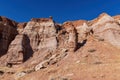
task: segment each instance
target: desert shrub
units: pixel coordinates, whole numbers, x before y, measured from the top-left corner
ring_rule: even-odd
[[[70,80],[68,78],[64,77],[64,78],[59,79],[61,80]]]
[[[95,52],[97,50],[95,49],[89,49],[88,52]]]
[[[100,41],[104,41],[104,39],[102,38],[97,39]]]
[[[102,64],[102,62],[96,62],[93,64]]]

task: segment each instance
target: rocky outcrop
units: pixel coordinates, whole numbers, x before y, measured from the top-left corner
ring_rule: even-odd
[[[6,57],[7,63],[13,64],[17,65],[15,64],[20,64],[27,60],[28,58],[32,57],[33,51],[30,45],[30,42],[27,36],[22,34],[18,34],[20,35],[17,35],[13,41],[11,43],[8,50],[7,55],[7,59]]]
[[[17,30],[20,35],[23,31],[27,23],[23,22],[25,23],[18,23],[17,26]]]
[[[18,27],[16,26],[18,23],[5,17],[4,16],[0,16],[0,21],[5,25],[13,26],[14,27]]]
[[[86,21],[80,20],[78,21],[74,21],[72,22],[76,30],[78,35],[77,34],[78,42],[79,43],[81,43],[88,38],[86,37],[90,35],[93,34],[92,29],[92,28],[88,26],[88,22]],[[79,24],[78,25],[78,23],[79,23]]]
[[[68,40],[65,40],[68,42],[66,44],[68,49],[71,51],[75,51],[76,50],[77,42],[77,33],[75,29],[75,28],[71,22],[67,22],[63,24],[64,29],[65,27],[66,32],[68,35]]]
[[[17,23],[13,21],[11,21],[11,20],[4,17],[0,17],[0,46],[1,44],[0,49],[0,56],[4,55],[7,51],[8,49],[8,47],[10,43],[15,37],[18,33],[16,29],[16,25]]]
[[[9,65],[7,64],[14,65],[18,65],[29,59],[31,56],[32,58],[33,51],[30,45],[30,43],[29,39],[26,35],[20,34],[15,37],[15,38],[10,44],[8,48],[8,50],[6,54],[6,56],[5,54],[2,58],[1,56],[1,63],[2,61],[1,66],[2,64],[5,65]]]
[[[79,47],[77,46],[81,46],[82,43],[83,45],[83,43],[87,38],[89,35],[93,34],[92,28],[88,26],[87,21],[81,20],[77,20],[79,21],[73,21],[65,22],[62,27],[64,28],[63,31],[60,31],[66,34],[64,34],[63,35],[64,37],[66,35],[66,38],[63,38],[66,40],[60,40],[65,42],[67,43],[64,43],[70,51],[74,51]],[[62,36],[62,35],[61,33],[60,36]]]
[[[100,15],[95,23],[93,23],[94,19],[92,22],[93,24],[91,26],[93,29],[94,35],[97,36],[98,36],[103,39],[107,41],[113,45],[118,46],[116,47],[120,47],[119,41],[120,41],[119,35],[120,31],[120,27],[118,23],[116,23],[115,19],[107,14],[103,13],[105,14],[102,14]]]
[[[23,35],[17,35],[16,37],[11,43],[8,50],[7,54],[8,58],[7,56],[7,62],[13,64],[17,64],[18,63],[19,64],[23,62],[24,58],[23,54],[25,53],[25,44],[23,43],[27,42],[25,40],[25,36]]]
[[[41,69],[47,68],[48,66],[53,65],[60,61],[69,54],[68,53],[66,50],[60,50],[62,51],[57,50],[59,51],[54,52],[54,54],[51,54],[51,53],[45,56],[43,61],[42,61],[38,64],[35,66],[35,71],[37,71]]]
[[[48,18],[49,19],[45,18],[41,18],[43,19],[33,19],[29,22],[27,23],[26,27],[25,27],[23,32],[22,33],[22,34],[26,34],[29,38],[30,40],[30,44],[33,50],[33,51],[37,51],[37,50],[45,48],[48,49],[53,50],[57,48],[56,32],[56,30],[55,25],[53,20]]]

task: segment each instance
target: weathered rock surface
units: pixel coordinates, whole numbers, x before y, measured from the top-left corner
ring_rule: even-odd
[[[101,38],[105,39],[106,40],[113,45],[118,46],[116,47],[120,47],[120,42],[119,44],[120,40],[120,34],[119,36],[120,30],[120,25],[119,27],[118,23],[116,23],[115,19],[112,17],[104,13],[105,14],[101,14],[96,22],[91,25],[91,26],[93,29],[94,35],[99,36]]]
[[[27,24],[25,28],[24,29],[23,33],[21,34],[25,34],[29,37],[30,41],[30,44],[33,50],[34,51],[45,48],[48,49],[53,50],[57,48],[56,32],[56,30],[55,25],[53,20],[48,18],[49,19],[45,18],[47,19],[42,18],[40,19],[33,19],[29,22]]]
[[[23,22],[25,23],[18,23],[17,26],[17,30],[20,35],[23,31],[27,23]]]
[[[10,80],[8,79],[15,80],[17,79],[22,80],[49,80],[55,79],[55,80],[59,79],[70,80],[94,80],[98,79],[103,80],[115,80],[113,79],[119,80],[120,78],[118,74],[120,72],[119,68],[120,64],[119,65],[120,59],[120,16],[118,15],[113,17],[105,13],[103,13],[97,18],[90,21],[83,20],[71,21],[64,22],[63,24],[56,23],[52,18],[53,17],[47,18],[34,18],[32,19],[28,22],[22,23],[18,23],[14,21],[4,17],[0,17],[0,71],[5,73],[1,75],[0,76],[0,80]],[[111,65],[113,66],[115,67],[111,67]],[[111,75],[111,78],[107,78],[110,77]]]
[[[12,40],[14,40],[15,37],[18,33],[16,29],[16,27],[17,23],[13,21],[11,21],[11,20],[4,17],[0,17],[0,57],[5,54],[6,54],[6,53],[8,49],[8,47]]]

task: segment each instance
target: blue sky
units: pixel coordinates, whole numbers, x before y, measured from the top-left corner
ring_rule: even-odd
[[[105,12],[113,16],[114,15],[120,14],[120,0],[0,0],[0,14],[1,16],[5,16],[14,20],[15,20],[19,22],[24,22],[28,21],[32,18],[39,18],[53,16],[53,18],[56,22],[60,22],[61,23],[68,20],[76,20],[81,19],[90,20],[96,17],[103,12]]]

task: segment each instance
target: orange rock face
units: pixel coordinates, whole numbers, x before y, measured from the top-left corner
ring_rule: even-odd
[[[48,18],[35,18],[31,19],[31,21],[23,23],[18,23],[14,21],[7,18],[1,16],[0,19],[0,80],[119,80],[120,78],[120,74],[119,76],[120,71],[119,66],[120,66],[119,61],[120,63],[120,19],[119,15],[111,17],[111,16],[105,13],[103,13],[97,18],[90,21],[82,20],[64,22],[63,24],[55,23],[57,22],[53,21],[52,17]]]

